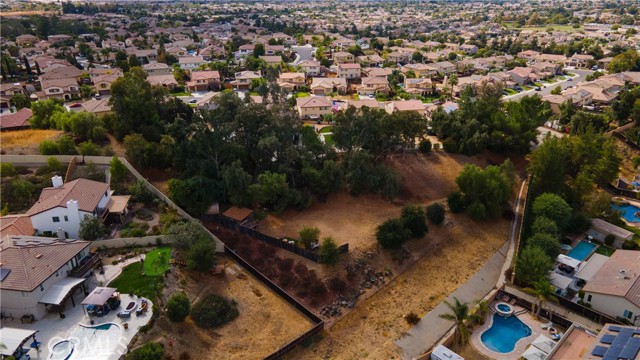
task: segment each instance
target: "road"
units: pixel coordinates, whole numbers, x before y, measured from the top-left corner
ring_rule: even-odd
[[[544,87],[539,91],[532,90],[526,91],[513,95],[503,97],[504,100],[518,100],[524,96],[529,95],[536,94],[542,97],[550,95],[552,90],[558,86],[561,86],[563,90],[576,85],[577,82],[584,81],[586,76],[595,73],[591,70],[575,69],[568,69],[567,71],[575,74],[571,81],[567,77],[567,79],[550,85],[546,85],[546,88]]]
[[[293,64],[296,65],[302,61],[309,60],[313,60],[315,52],[315,50],[312,46],[308,45],[304,46],[292,46],[292,50],[297,54],[296,58]]]

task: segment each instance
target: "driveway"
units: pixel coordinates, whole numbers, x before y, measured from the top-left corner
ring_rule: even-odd
[[[541,91],[530,90],[526,91],[513,95],[503,97],[504,100],[518,100],[523,97],[527,95],[537,94],[541,97],[545,96],[550,95],[552,90],[559,86],[564,90],[571,87],[576,85],[579,81],[585,81],[586,76],[595,73],[591,70],[575,69],[566,69],[570,72],[576,75],[572,77],[570,82],[568,76],[567,79],[548,85],[545,87],[541,88]]]
[[[313,60],[315,52],[315,50],[312,46],[308,45],[304,46],[292,46],[292,50],[297,54],[296,58],[294,62],[294,65],[306,60]]]

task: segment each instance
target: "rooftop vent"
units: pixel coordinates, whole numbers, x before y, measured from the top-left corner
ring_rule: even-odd
[[[38,254],[35,256],[37,259],[41,259],[43,255],[42,254]]]

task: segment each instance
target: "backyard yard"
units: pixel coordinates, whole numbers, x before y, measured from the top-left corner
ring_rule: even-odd
[[[170,263],[171,247],[161,247],[146,254],[143,267],[145,274],[154,276],[157,275],[162,275],[169,269]]]
[[[146,254],[143,261],[136,261],[122,269],[122,273],[108,285],[117,288],[121,293],[128,294],[133,294],[155,300],[156,296],[162,287],[164,273],[169,269],[169,264],[171,249],[170,247],[161,247]]]
[[[28,129],[24,130],[2,132],[2,154],[23,154],[28,155],[35,154],[39,154],[39,144],[46,140],[56,140],[62,133],[62,131],[56,130],[41,130]]]

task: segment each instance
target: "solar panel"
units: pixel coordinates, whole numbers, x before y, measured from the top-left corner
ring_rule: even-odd
[[[591,355],[596,356],[603,357],[607,351],[608,349],[608,348],[601,346],[596,346],[592,351]]]
[[[606,344],[612,344],[616,337],[615,335],[607,334],[605,335],[603,335],[600,341],[601,343]]]
[[[640,350],[640,338],[631,338],[627,343],[623,349],[620,353],[619,356],[620,359],[629,360],[633,360]]]
[[[11,269],[7,268],[0,268],[0,281],[2,281],[8,276],[11,271]]]
[[[614,332],[620,332],[621,328],[618,326],[610,325],[612,326],[609,326],[608,330]]]

